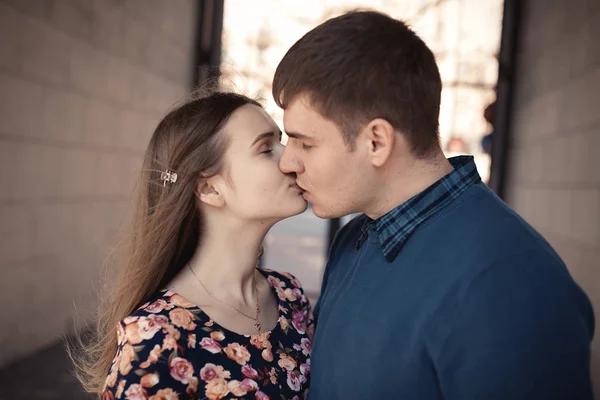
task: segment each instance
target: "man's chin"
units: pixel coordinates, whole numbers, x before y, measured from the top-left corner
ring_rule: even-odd
[[[322,219],[327,219],[338,218],[341,216],[337,216],[334,212],[333,214],[330,210],[325,210],[317,205],[313,204],[310,204],[311,209],[314,215],[319,218]]]

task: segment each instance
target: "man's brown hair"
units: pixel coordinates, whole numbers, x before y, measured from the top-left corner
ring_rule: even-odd
[[[278,66],[274,76],[273,95],[277,104],[284,109],[299,95],[308,95],[311,104],[322,116],[335,122],[340,128],[348,145],[353,148],[357,134],[364,125],[375,118],[383,118],[406,137],[415,156],[424,157],[439,143],[438,126],[441,92],[441,79],[432,51],[405,23],[378,12],[370,11],[353,11],[328,20],[307,33],[290,48]]]

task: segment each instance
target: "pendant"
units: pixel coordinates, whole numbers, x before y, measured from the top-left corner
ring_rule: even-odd
[[[257,333],[261,333],[260,332],[262,328],[262,327],[261,323],[257,320],[254,325],[255,328]]]

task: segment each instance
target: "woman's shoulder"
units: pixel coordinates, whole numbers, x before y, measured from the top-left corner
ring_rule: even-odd
[[[204,332],[202,329],[205,322],[198,307],[176,293],[164,291],[156,295],[119,323],[117,328],[118,350],[107,377],[105,393],[114,393],[117,398],[124,393],[129,398],[149,398],[139,396],[154,393],[160,398],[184,398],[175,396],[197,392],[198,379],[193,376],[194,368],[188,352],[194,348]]]
[[[120,322],[119,331],[119,343],[127,342],[132,345],[139,345],[152,346],[167,339],[178,341],[188,333],[193,333],[198,325],[204,323],[201,310],[182,296],[172,291],[162,291],[153,297],[134,312]]]
[[[282,272],[266,269],[260,269],[266,277],[269,283],[275,290],[280,300],[294,303],[297,302],[302,306],[308,305],[308,300],[300,282],[295,276],[287,272]]]
[[[274,282],[280,282],[284,283],[288,287],[292,287],[302,289],[300,281],[293,275],[291,273],[278,271],[269,269],[261,268],[260,270],[266,276],[268,281],[272,284]]]

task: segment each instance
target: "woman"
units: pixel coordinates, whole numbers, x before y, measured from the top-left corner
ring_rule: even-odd
[[[293,177],[280,172],[278,163],[282,149],[279,128],[258,103],[246,97],[229,93],[215,93],[188,102],[172,111],[159,123],[147,148],[126,259],[101,314],[96,342],[84,348],[87,357],[75,359],[84,387],[106,399],[221,399],[226,398],[301,399],[306,397],[309,381],[312,320],[309,304],[297,280],[289,274],[257,269],[256,265],[264,236],[277,221],[304,212],[307,205]]]

